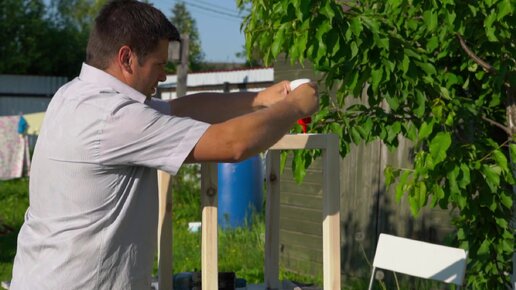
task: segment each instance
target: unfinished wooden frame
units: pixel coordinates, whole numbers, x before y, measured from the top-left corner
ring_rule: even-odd
[[[265,289],[281,289],[279,278],[279,226],[280,204],[279,200],[280,188],[280,150],[322,149],[323,166],[323,214],[322,218],[323,236],[323,262],[324,290],[341,290],[340,243],[340,196],[338,140],[337,136],[332,134],[299,134],[285,136],[269,149],[267,160],[267,172],[266,176],[267,188],[266,215],[265,268],[265,278],[264,285]],[[201,171],[202,235],[202,284],[204,290],[218,290],[218,285],[217,186],[217,164],[202,164]],[[172,239],[171,212],[172,204],[168,178],[161,177],[159,188],[160,192],[159,255],[159,290],[172,290]]]

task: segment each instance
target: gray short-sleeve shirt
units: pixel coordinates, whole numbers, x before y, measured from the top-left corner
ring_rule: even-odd
[[[84,64],[80,76],[62,87],[53,98],[48,108],[34,152],[30,182],[30,205],[18,238],[18,246],[13,271],[12,289],[148,289],[156,245],[156,237],[158,205],[156,168],[175,174],[185,159],[209,125],[192,119],[169,116],[169,104],[159,100],[146,100],[145,96],[124,84],[105,72]]]

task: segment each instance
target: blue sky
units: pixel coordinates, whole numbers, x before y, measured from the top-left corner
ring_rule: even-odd
[[[206,62],[207,61],[241,62],[245,59],[239,59],[234,55],[238,52],[242,51],[245,42],[244,35],[240,31],[241,20],[235,17],[238,13],[235,0],[219,0],[215,1],[205,0],[183,0],[191,14],[196,21]],[[175,3],[181,0],[150,0],[151,3],[169,17],[171,16],[171,10]]]

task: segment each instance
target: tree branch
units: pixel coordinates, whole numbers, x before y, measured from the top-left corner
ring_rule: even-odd
[[[482,116],[482,119],[492,125],[497,127],[501,129],[510,136],[511,136],[511,132],[510,129],[502,124],[499,123],[484,116]]]
[[[483,60],[474,53],[467,45],[465,41],[461,35],[457,33],[456,35],[459,40],[461,46],[470,58],[474,60],[477,64],[484,68],[487,72],[495,74],[497,73],[496,69],[494,69],[492,65]]]

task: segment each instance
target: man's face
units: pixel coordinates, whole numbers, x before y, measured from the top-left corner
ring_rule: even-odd
[[[160,40],[159,44],[155,51],[149,54],[145,58],[141,66],[137,60],[132,63],[133,75],[130,85],[132,87],[146,96],[150,97],[156,93],[157,86],[159,81],[166,81],[165,65],[167,64],[168,56],[168,48],[169,42],[166,40]]]

